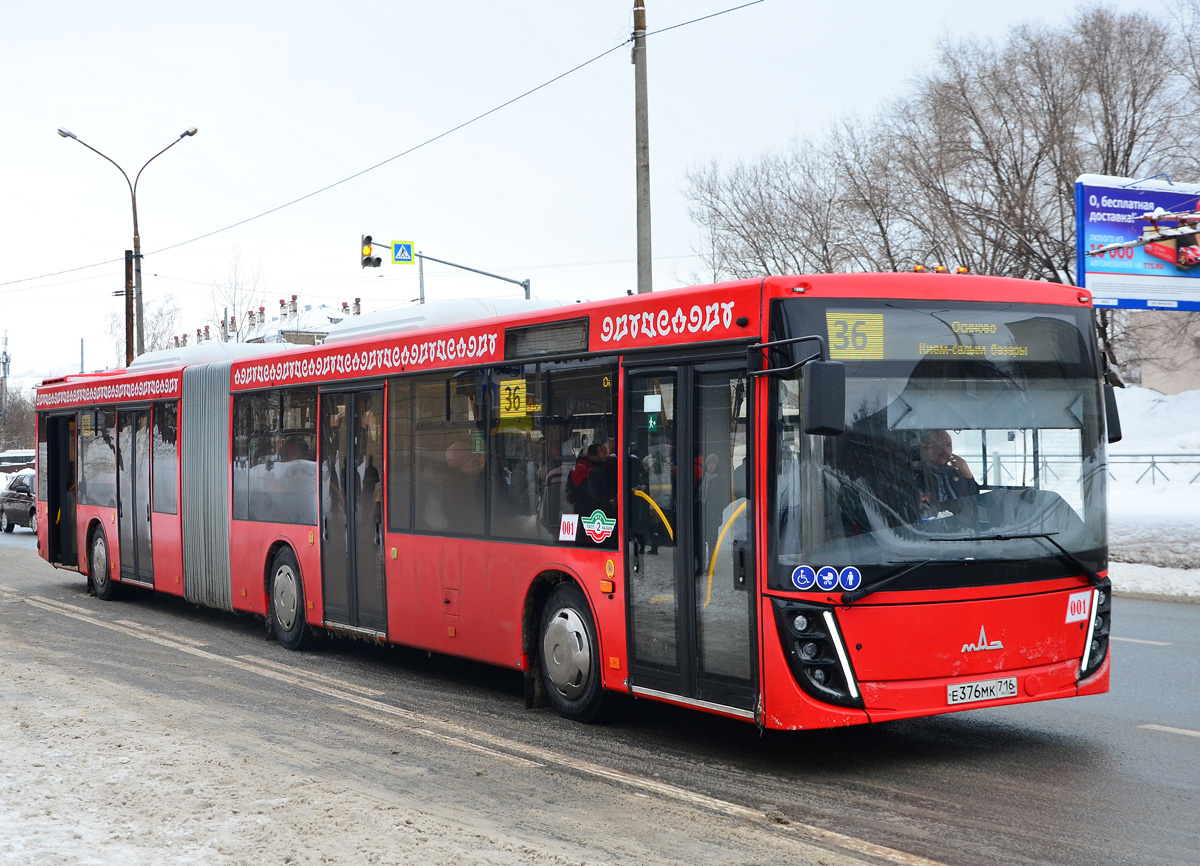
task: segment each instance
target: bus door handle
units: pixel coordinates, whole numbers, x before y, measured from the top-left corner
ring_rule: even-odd
[[[329,537],[328,532],[328,517],[323,515],[322,520],[322,540],[327,541]]]
[[[381,532],[381,520],[377,517],[374,523],[375,544],[378,548],[382,543]]]
[[[631,569],[632,573],[636,574],[640,573],[640,546],[639,541],[635,540],[630,542],[632,551],[631,558]]]
[[[740,545],[735,545],[734,550],[734,567],[735,589],[742,590],[746,589],[746,551],[744,547]]]

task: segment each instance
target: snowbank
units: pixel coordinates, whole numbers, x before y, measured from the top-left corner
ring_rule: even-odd
[[[1200,598],[1200,482],[1188,483],[1200,470],[1200,464],[1163,464],[1169,480],[1147,476],[1138,481],[1148,464],[1127,464],[1113,463],[1109,489],[1109,538],[1114,588],[1127,592]],[[1200,390],[1167,396],[1149,389],[1135,388],[1116,389],[1124,439],[1110,446],[1110,454],[1200,454]]]

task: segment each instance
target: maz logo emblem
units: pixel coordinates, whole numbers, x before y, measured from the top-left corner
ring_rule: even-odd
[[[963,645],[961,652],[965,653],[970,652],[974,652],[1004,649],[1003,645],[1001,641],[997,640],[989,643],[986,634],[985,628],[981,626],[978,643],[973,645],[969,643]]]

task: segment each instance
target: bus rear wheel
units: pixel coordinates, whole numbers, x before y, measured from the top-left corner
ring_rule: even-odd
[[[282,547],[272,560],[269,593],[270,608],[268,614],[275,635],[281,645],[290,650],[299,650],[308,644],[311,633],[306,621],[303,587],[298,562],[290,547]]]
[[[110,566],[106,538],[103,531],[98,529],[93,533],[89,550],[89,556],[90,576],[93,590],[97,598],[107,601],[117,598],[118,589],[111,577]]]
[[[599,720],[604,697],[601,681],[598,640],[594,622],[586,597],[578,587],[570,583],[561,583],[553,590],[543,611],[541,623],[542,675],[549,699],[561,716],[574,721],[591,722]]]

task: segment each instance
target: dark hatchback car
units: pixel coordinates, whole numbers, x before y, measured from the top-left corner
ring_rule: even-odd
[[[24,470],[0,477],[3,487],[0,491],[0,527],[4,532],[11,533],[17,525],[28,527],[36,533],[37,526],[36,503],[34,494],[35,474],[33,470]]]

